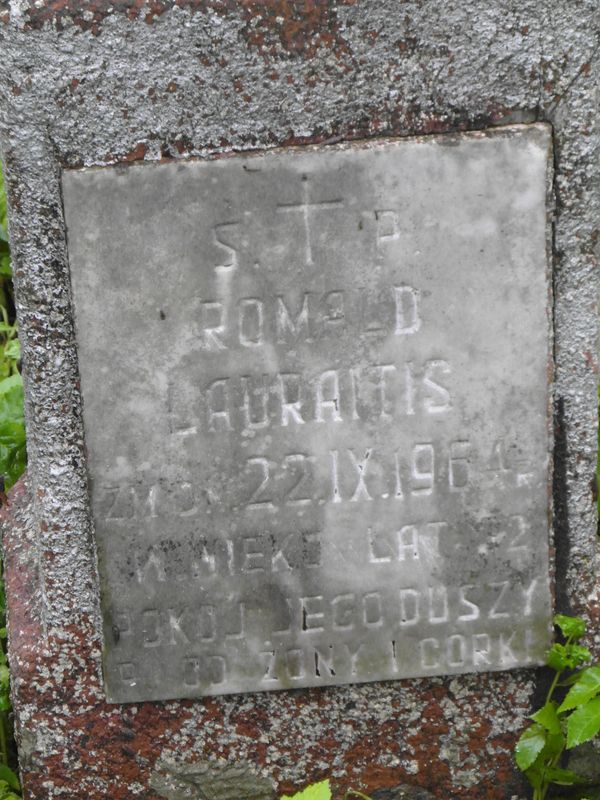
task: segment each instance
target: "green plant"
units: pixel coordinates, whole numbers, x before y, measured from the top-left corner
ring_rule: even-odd
[[[4,190],[2,169],[0,163],[0,290],[0,304],[7,307],[7,298],[6,293],[7,285],[12,276],[6,221],[7,217],[7,213],[6,198]]]
[[[20,794],[16,794],[14,790],[19,791],[19,784],[13,772],[7,768],[12,777],[10,781],[6,780],[0,779],[0,800],[21,800]]]
[[[23,388],[18,366],[20,355],[12,292],[11,268],[6,223],[6,201],[4,192],[2,171],[0,167],[0,479],[2,492],[7,489],[20,477],[25,467],[25,429],[23,409]],[[17,776],[11,767],[16,767],[16,753],[10,716],[11,710],[8,658],[6,648],[6,606],[3,561],[0,557],[0,800],[20,800],[20,786]]]
[[[329,779],[321,782],[310,785],[300,792],[293,795],[292,797],[285,795],[279,800],[330,800],[332,798]],[[344,800],[351,800],[354,798],[358,800],[371,800],[364,794],[355,790],[348,790],[344,796]],[[0,800],[2,799],[0,794]]]
[[[23,410],[23,386],[19,369],[20,351],[12,295],[11,266],[6,224],[6,202],[3,187],[3,177],[0,169],[0,475],[5,483],[0,489],[9,489],[24,471],[26,460],[25,437],[25,426]]]
[[[552,786],[572,787],[568,797],[591,798],[590,791],[597,792],[598,788],[586,786],[584,792],[580,788],[588,782],[571,770],[561,767],[560,762],[564,752],[592,739],[600,729],[600,664],[582,667],[591,657],[589,650],[578,643],[585,632],[585,623],[580,619],[557,614],[554,621],[565,641],[553,645],[547,656],[547,663],[554,673],[544,706],[531,716],[533,723],[522,734],[517,744],[515,754],[518,767],[524,772],[533,788],[533,800],[544,800]]]

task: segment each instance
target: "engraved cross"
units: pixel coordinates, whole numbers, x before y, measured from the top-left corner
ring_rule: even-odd
[[[342,200],[335,200],[320,202],[310,202],[310,195],[307,178],[303,175],[302,180],[302,202],[297,204],[280,204],[277,209],[280,212],[289,212],[298,211],[302,213],[303,219],[305,238],[305,247],[306,265],[313,265],[310,229],[310,215],[323,209],[338,208],[343,207],[344,204]]]

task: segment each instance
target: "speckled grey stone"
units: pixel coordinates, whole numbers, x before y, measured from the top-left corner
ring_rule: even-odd
[[[92,505],[103,589],[106,693],[116,702],[290,688],[518,667],[543,663],[550,636],[548,545],[551,429],[548,366],[551,358],[549,240],[550,128],[534,124],[472,134],[274,152],[262,155],[154,166],[65,171],[63,189]]]
[[[375,792],[372,796],[372,800],[434,800],[434,795],[422,788],[408,785],[401,785],[394,788]],[[452,798],[447,798],[447,800],[452,800]]]
[[[597,261],[600,178],[598,100],[600,8],[596,0],[451,0],[447,2],[366,0],[301,5],[276,0],[236,3],[231,0],[63,3],[0,0],[0,145],[8,179],[10,225],[25,371],[30,474],[26,513],[9,550],[11,664],[18,736],[29,754],[23,777],[28,796],[37,800],[62,797],[73,784],[88,798],[156,798],[148,783],[149,767],[160,757],[202,759],[213,752],[233,763],[252,763],[290,789],[333,770],[338,792],[358,781],[367,791],[419,778],[438,797],[498,800],[525,792],[512,760],[512,747],[532,707],[538,675],[532,670],[219,698],[192,702],[106,705],[101,675],[102,630],[98,579],[87,489],[78,373],[59,173],[66,168],[269,149],[276,146],[487,128],[512,122],[546,121],[552,125],[557,205],[553,228],[555,470],[553,519],[557,608],[586,614],[596,582],[596,511],[592,496],[597,446]],[[123,756],[122,721],[126,720],[136,758]]]
[[[157,764],[150,778],[150,784],[160,797],[169,800],[272,800],[274,793],[272,782],[255,774],[248,765],[233,765],[205,762],[197,762],[190,764],[182,763],[161,763]]]

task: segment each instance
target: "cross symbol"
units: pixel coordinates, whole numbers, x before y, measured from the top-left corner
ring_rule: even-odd
[[[310,202],[310,196],[307,178],[303,175],[302,182],[302,202],[298,204],[282,204],[277,207],[278,212],[286,212],[301,211],[303,218],[305,237],[305,247],[306,265],[313,265],[310,232],[310,214],[322,209],[337,208],[343,207],[344,203],[342,200],[336,200],[313,203]]]

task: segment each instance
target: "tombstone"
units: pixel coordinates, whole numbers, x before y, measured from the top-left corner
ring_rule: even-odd
[[[524,791],[510,754],[521,728],[543,694],[553,608],[598,620],[595,519],[592,491],[596,436],[596,293],[594,245],[600,203],[594,94],[598,13],[591,2],[528,3],[508,10],[475,1],[435,9],[382,1],[308,5],[184,3],[61,5],[44,2],[1,5],[0,130],[9,191],[10,223],[26,386],[29,468],[3,521],[16,730],[27,797],[44,799],[75,791],[87,797],[270,799],[330,775],[338,795],[349,785],[381,797],[420,791],[444,798],[508,798]]]

